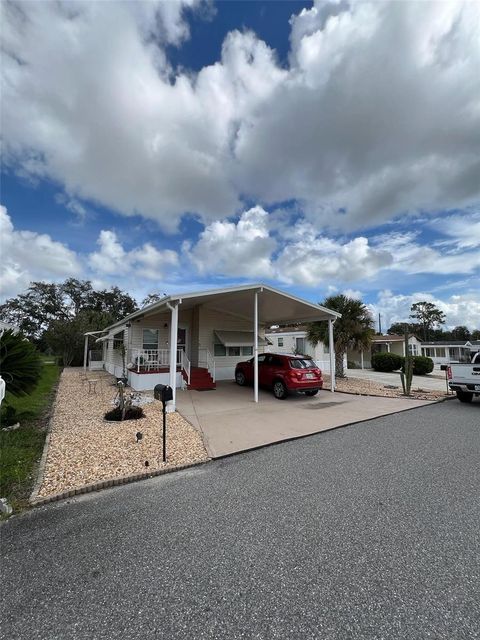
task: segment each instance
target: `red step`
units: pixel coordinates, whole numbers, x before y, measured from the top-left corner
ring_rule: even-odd
[[[207,369],[198,367],[192,367],[190,374],[190,380],[187,389],[192,390],[206,390],[215,389],[216,385],[212,377]],[[184,371],[182,371],[182,375],[186,381],[186,375]]]

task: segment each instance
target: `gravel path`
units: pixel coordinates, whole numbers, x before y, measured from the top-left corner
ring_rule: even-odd
[[[96,393],[88,393],[88,384],[82,382],[78,369],[70,368],[63,371],[61,376],[53,413],[49,445],[42,483],[37,497],[46,497],[99,481],[199,461],[208,458],[200,433],[177,413],[167,415],[167,464],[162,463],[162,410],[160,401],[143,406],[146,418],[121,422],[107,422],[103,420],[104,413],[111,408],[116,391],[113,377],[105,372],[96,372],[88,377],[98,380]],[[142,439],[137,443],[135,434],[140,431],[143,435]]]
[[[398,386],[393,389],[385,385],[371,380],[349,377],[345,378],[336,378],[336,391],[353,394],[399,398],[397,397],[405,398],[399,376],[396,384],[390,386]],[[413,384],[410,397],[414,399],[435,401],[447,397],[446,391],[423,389]],[[324,382],[324,388],[330,389],[330,378],[329,374],[323,374]]]

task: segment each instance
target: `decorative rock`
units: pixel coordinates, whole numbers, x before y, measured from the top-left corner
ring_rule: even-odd
[[[0,498],[0,512],[3,514],[8,516],[12,514],[13,510],[11,506],[8,502],[6,498]]]

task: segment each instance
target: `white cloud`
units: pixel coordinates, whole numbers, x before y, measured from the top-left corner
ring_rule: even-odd
[[[480,328],[480,299],[477,292],[469,292],[461,294],[453,295],[446,299],[440,299],[428,292],[418,292],[407,295],[394,293],[390,290],[383,290],[378,295],[377,302],[369,306],[376,319],[381,312],[382,318],[382,329],[386,330],[395,322],[412,322],[409,317],[411,305],[416,302],[427,301],[434,303],[438,308],[446,314],[446,327],[451,329],[456,326],[467,325],[471,330]]]
[[[176,269],[179,263],[178,254],[172,250],[158,250],[150,242],[127,252],[118,240],[116,233],[108,230],[102,230],[97,241],[101,249],[89,255],[89,264],[91,268],[97,275],[136,278],[145,278],[153,280],[160,280]]]
[[[0,204],[0,227],[1,249],[0,286],[0,294],[2,298],[16,295],[33,280],[61,280],[70,276],[78,276],[81,272],[81,265],[75,253],[62,243],[54,241],[49,235],[23,230],[15,230],[6,208]]]
[[[255,207],[242,214],[238,223],[217,221],[206,227],[202,233],[196,245],[192,248],[187,244],[185,248],[200,274],[217,273],[228,276],[263,278],[270,278],[274,276],[271,260],[271,255],[276,246],[275,240],[269,235],[268,226],[268,213],[260,207]]]
[[[62,183],[71,198],[96,200],[126,215],[143,214],[173,231],[184,212],[199,214],[207,224],[239,212],[242,196],[263,204],[295,199],[302,201],[310,220],[350,231],[390,219],[395,214],[461,207],[479,200],[480,88],[480,4],[472,2],[319,2],[292,19],[290,65],[280,69],[273,51],[252,33],[232,32],[226,36],[220,61],[196,74],[172,70],[165,55],[165,43],[177,45],[189,36],[184,7],[198,7],[197,1],[180,2],[29,2],[3,3],[3,129],[7,161],[30,176],[51,178]]]

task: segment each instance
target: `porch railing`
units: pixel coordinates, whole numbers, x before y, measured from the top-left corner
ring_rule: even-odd
[[[161,367],[169,367],[170,361],[170,349],[130,349],[128,361],[133,363],[137,372],[146,371]],[[181,362],[181,356],[182,350],[177,350],[177,364]]]
[[[215,361],[210,351],[206,348],[199,348],[198,355],[199,353],[199,358],[198,363],[199,367],[205,367],[209,372],[214,382],[215,382],[216,378],[215,365]]]
[[[191,367],[191,363],[186,354],[184,350],[180,350],[180,362],[182,370],[184,371],[187,378],[186,383],[188,384],[190,383]]]

